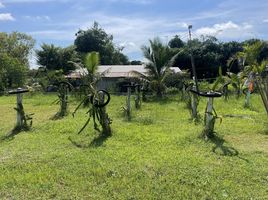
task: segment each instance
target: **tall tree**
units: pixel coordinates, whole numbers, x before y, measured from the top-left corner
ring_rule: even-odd
[[[99,52],[101,64],[127,64],[128,62],[128,58],[122,53],[122,49],[116,47],[113,43],[113,36],[108,34],[101,28],[97,22],[94,22],[92,28],[85,30],[79,30],[76,34],[76,38],[74,42],[77,48],[77,51],[81,53],[88,53],[94,51]]]
[[[44,67],[48,70],[62,70],[65,74],[69,71],[74,69],[74,66],[69,61],[76,62],[79,58],[74,46],[70,46],[65,48],[57,47],[52,44],[51,45],[47,44],[44,44],[41,46],[41,50],[36,50],[37,60],[38,64]]]
[[[180,53],[177,53],[168,46],[164,45],[160,40],[159,38],[156,38],[152,40],[149,40],[150,46],[143,46],[142,49],[144,57],[148,60],[145,63],[145,68],[147,71],[148,76],[145,76],[136,72],[133,72],[146,79],[150,82],[151,87],[156,93],[159,98],[161,98],[165,89],[165,80],[168,74],[170,74],[170,68],[172,65],[175,58]]]
[[[182,48],[184,46],[184,42],[182,41],[178,35],[175,35],[173,39],[170,40],[168,44],[170,48]]]
[[[26,79],[26,74],[29,68],[28,58],[31,52],[35,42],[32,37],[27,35],[23,33],[14,32],[9,34],[7,33],[1,32],[0,35],[0,90],[4,90],[11,87],[22,87]]]

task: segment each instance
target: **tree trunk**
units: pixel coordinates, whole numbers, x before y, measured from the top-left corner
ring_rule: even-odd
[[[17,118],[16,127],[20,129],[23,127],[23,117],[24,119],[23,112],[24,114],[22,102],[23,96],[20,92],[18,95],[17,93]]]

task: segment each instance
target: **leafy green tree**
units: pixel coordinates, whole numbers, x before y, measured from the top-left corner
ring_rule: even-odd
[[[9,34],[4,32],[0,32],[0,54],[6,54],[11,57],[15,58],[21,63],[25,65],[28,65],[28,57],[30,54],[33,48],[35,43],[34,39],[30,36],[23,33],[15,32]]]
[[[34,40],[29,36],[23,33],[14,32],[9,34],[7,33],[1,32],[0,35],[0,90],[4,90],[8,88],[15,87],[22,87],[24,84],[26,79],[26,75],[29,68],[28,57],[31,52],[34,45]]]
[[[122,53],[122,49],[116,47],[113,43],[113,36],[108,34],[101,28],[100,28],[98,23],[94,21],[93,27],[87,30],[79,30],[76,34],[76,38],[74,42],[75,46],[77,47],[77,51],[83,54],[95,51],[95,52],[99,52],[100,56],[100,60],[101,64],[128,64],[128,58]]]
[[[63,70],[64,73],[68,73],[67,72],[74,69],[73,65],[69,63],[71,61],[75,62],[80,59],[75,49],[75,46],[70,46],[65,48],[57,47],[52,44],[51,45],[47,44],[43,44],[41,47],[41,50],[36,50],[37,60],[38,64],[44,67],[48,70]]]
[[[37,59],[37,63],[42,66],[44,67],[48,70],[58,70],[60,67],[60,56],[59,54],[60,48],[55,46],[52,43],[51,45],[47,44],[42,44],[41,46],[41,50],[36,50]]]
[[[130,65],[142,65],[142,62],[138,60],[134,60],[130,62]]]
[[[170,48],[182,48],[184,46],[184,42],[182,41],[178,35],[175,35],[173,39],[170,40],[168,44]]]

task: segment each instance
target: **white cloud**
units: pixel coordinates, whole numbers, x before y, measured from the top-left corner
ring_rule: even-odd
[[[12,13],[0,13],[0,21],[15,21],[15,18],[10,14]]]
[[[196,30],[195,33],[195,34],[199,36],[202,35],[208,35],[215,36],[223,38],[237,38],[246,37],[252,30],[253,26],[247,23],[239,24],[241,25],[231,22],[233,21],[228,21],[230,22],[215,24],[211,27],[202,27]]]
[[[43,16],[24,16],[24,18],[32,21],[50,21],[51,19],[49,16],[45,15]]]
[[[178,22],[177,25],[181,28],[188,28],[188,24],[185,22]]]
[[[268,23],[268,19],[264,19],[263,22],[264,23]]]
[[[3,3],[0,2],[0,8],[4,8],[5,7]]]

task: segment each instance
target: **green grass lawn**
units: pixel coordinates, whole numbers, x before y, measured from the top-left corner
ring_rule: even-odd
[[[80,136],[76,134],[86,121],[86,109],[79,110],[75,118],[70,115],[63,119],[54,121],[49,119],[58,111],[58,105],[50,105],[56,99],[55,95],[24,96],[24,103],[25,111],[29,113],[35,113],[31,131],[20,133],[13,138],[0,142],[0,199],[268,199],[268,122],[267,117],[259,95],[253,95],[251,109],[243,109],[243,98],[238,100],[231,98],[227,103],[222,99],[215,99],[215,105],[218,115],[222,116],[222,123],[216,122],[216,131],[219,139],[212,141],[205,141],[198,138],[203,128],[202,122],[196,125],[189,118],[189,112],[185,107],[185,103],[180,101],[178,96],[174,96],[164,101],[143,103],[140,111],[134,111],[132,122],[127,122],[122,116],[122,107],[125,103],[125,96],[113,96],[108,108],[109,115],[112,119],[113,136],[105,140],[98,139],[91,123]],[[11,130],[15,123],[15,96],[1,96],[0,101],[0,137],[4,135]],[[203,116],[206,99],[202,99],[199,106],[199,111]],[[73,111],[78,102],[71,100],[70,110]],[[231,114],[236,117],[226,117]]]

